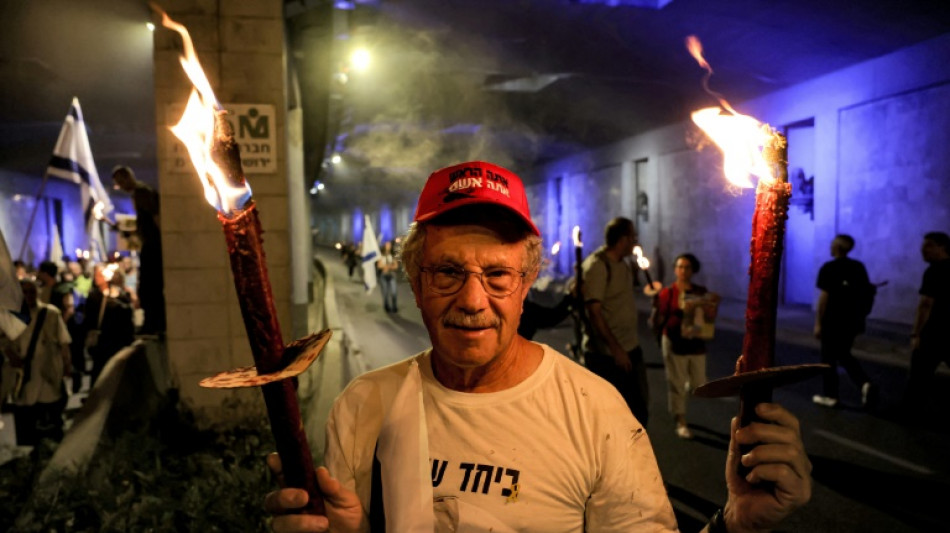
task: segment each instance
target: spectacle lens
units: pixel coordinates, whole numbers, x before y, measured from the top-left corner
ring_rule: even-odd
[[[526,273],[510,267],[494,267],[478,272],[462,269],[452,265],[443,265],[434,267],[422,267],[421,269],[426,275],[430,290],[440,295],[452,295],[459,291],[467,280],[468,274],[477,276],[485,291],[490,295],[496,297],[506,297],[518,289]]]

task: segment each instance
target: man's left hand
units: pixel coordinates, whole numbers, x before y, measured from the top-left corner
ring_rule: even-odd
[[[796,417],[778,404],[764,403],[756,406],[756,415],[766,422],[754,422],[740,429],[736,418],[732,419],[732,433],[726,466],[726,478],[730,497],[724,509],[724,518],[729,533],[739,533],[770,530],[776,527],[796,509],[808,502],[811,496],[812,486],[811,474],[812,466],[805,452],[800,433],[799,423]],[[739,477],[738,470],[739,462],[751,470],[745,478]],[[740,457],[739,445],[756,445],[751,451]]]

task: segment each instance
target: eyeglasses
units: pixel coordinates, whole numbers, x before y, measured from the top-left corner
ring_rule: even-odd
[[[499,298],[506,297],[513,293],[519,288],[526,273],[510,267],[492,267],[479,272],[471,271],[459,268],[453,265],[448,264],[429,267],[421,267],[420,269],[426,276],[429,289],[439,295],[445,296],[452,295],[460,291],[466,281],[469,274],[477,276],[488,295]]]

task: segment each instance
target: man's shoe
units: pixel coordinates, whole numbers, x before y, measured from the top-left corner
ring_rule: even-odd
[[[838,402],[838,399],[820,395],[813,395],[813,403],[827,407],[832,408],[836,406]]]
[[[686,425],[677,425],[675,432],[678,437],[684,439],[692,439],[693,435],[692,434]]]

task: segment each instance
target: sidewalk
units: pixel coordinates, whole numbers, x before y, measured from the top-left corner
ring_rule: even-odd
[[[855,341],[852,353],[859,359],[909,369],[910,353],[910,326],[877,320],[868,320],[865,333],[859,335]],[[820,342],[813,336],[814,320],[814,313],[810,307],[801,305],[794,306],[778,306],[776,340],[780,342],[812,348],[816,350],[820,349]],[[717,327],[739,332],[744,331],[745,301],[724,299],[720,304],[719,313],[716,323]],[[937,373],[950,375],[950,370],[941,365]],[[649,301],[639,301],[640,306],[649,310]]]

